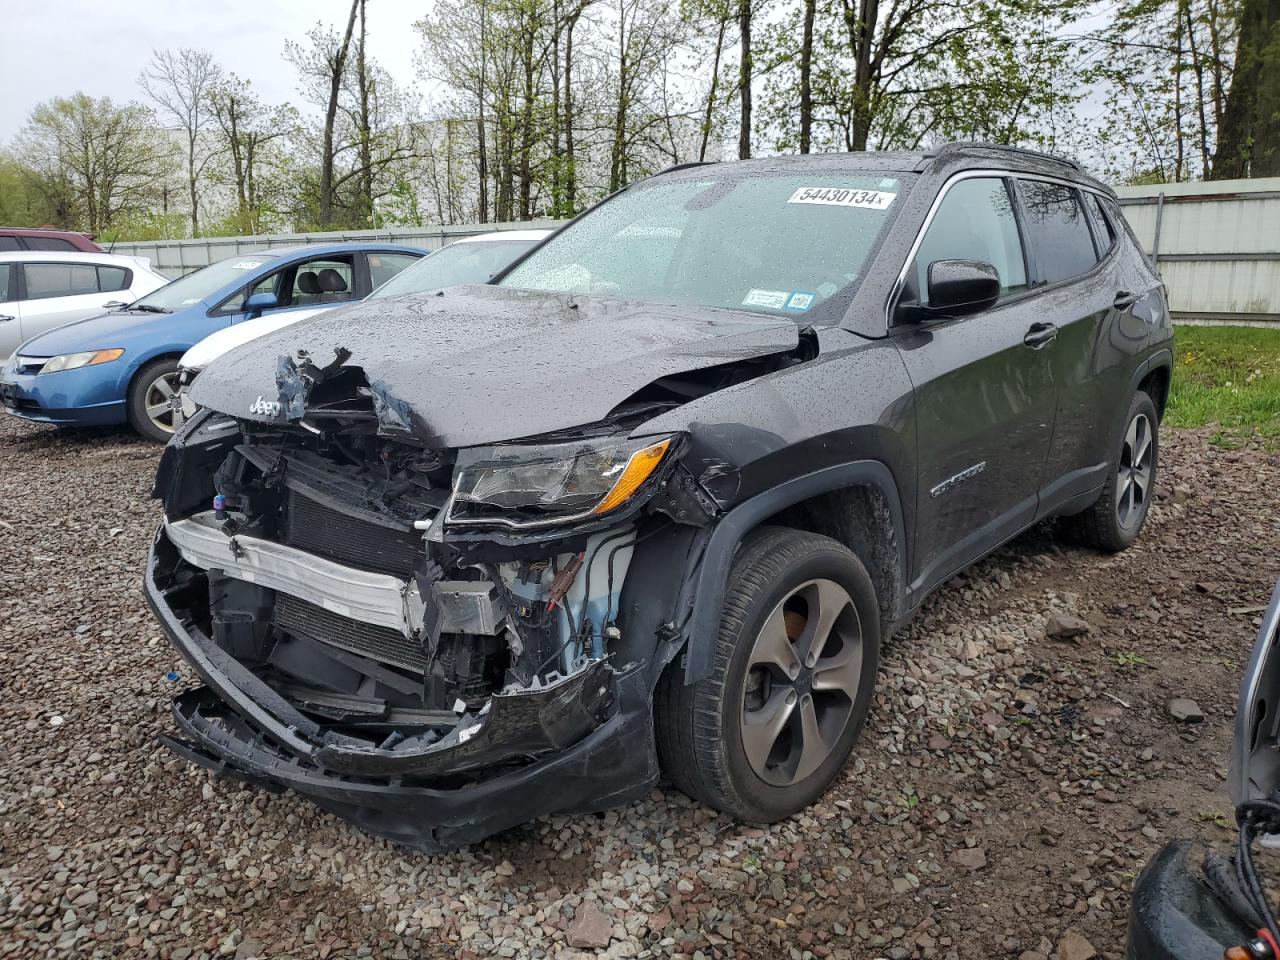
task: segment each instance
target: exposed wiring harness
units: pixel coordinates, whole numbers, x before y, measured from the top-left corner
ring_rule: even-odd
[[[1272,943],[1280,943],[1280,931],[1274,910],[1267,897],[1257,870],[1253,854],[1253,842],[1263,835],[1280,833],[1280,803],[1272,800],[1251,800],[1240,804],[1235,811],[1239,830],[1235,862],[1236,878],[1249,904],[1264,923],[1264,928]]]

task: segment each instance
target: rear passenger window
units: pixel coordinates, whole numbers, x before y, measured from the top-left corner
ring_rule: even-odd
[[[26,264],[24,270],[26,285],[26,298],[30,300],[98,293],[97,271],[94,266],[86,264],[58,263]]]
[[[0,236],[0,252],[16,251],[22,249],[17,237],[7,236]]]
[[[978,260],[992,264],[1000,276],[1002,297],[1026,288],[1026,275],[1023,252],[1009,194],[1004,179],[991,177],[960,180],[947,191],[926,232],[909,275],[912,279],[915,294],[922,305],[928,305],[928,267],[934,261],[958,259]]]
[[[1117,234],[1097,195],[1092,193],[1085,194],[1086,202],[1099,233],[1099,239],[1104,253],[1114,247],[1117,239]]]
[[[10,292],[9,288],[10,280],[10,264],[0,264],[0,301],[8,301],[10,298]]]
[[[62,252],[73,251],[77,249],[71,242],[63,238],[53,237],[41,237],[27,236],[25,240],[27,249],[35,251],[55,251]]]
[[[103,292],[119,291],[128,287],[131,279],[130,272],[126,268],[114,267],[98,266],[99,289]]]
[[[1098,260],[1089,227],[1075,190],[1065,185],[1041,181],[1019,180],[1019,189],[1026,216],[1027,240],[1034,254],[1040,282],[1053,283],[1077,276],[1090,270]]]

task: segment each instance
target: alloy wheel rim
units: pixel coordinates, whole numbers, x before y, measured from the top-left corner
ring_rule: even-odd
[[[862,633],[857,611],[847,589],[828,579],[816,579],[800,585],[777,604],[757,634],[749,657],[742,704],[741,737],[746,758],[756,775],[773,786],[786,787],[810,777],[830,757],[852,717],[862,673]]]
[[[1146,414],[1137,414],[1130,423],[1124,437],[1117,474],[1116,491],[1116,504],[1117,520],[1122,528],[1131,529],[1140,522],[1149,504],[1154,473],[1154,453],[1151,423]]]
[[[167,433],[172,433],[181,425],[182,419],[178,389],[178,373],[173,372],[159,375],[148,387],[144,396],[144,408],[149,421],[159,429]]]

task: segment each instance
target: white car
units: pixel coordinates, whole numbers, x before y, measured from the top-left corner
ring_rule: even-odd
[[[463,283],[483,283],[550,235],[551,230],[513,230],[494,232],[461,239],[417,261],[375,289],[369,296],[370,300],[427,291]],[[183,354],[179,362],[179,396],[183,419],[192,415],[197,408],[187,395],[187,387],[198,373],[219,356],[244,343],[347,303],[267,315],[222,329],[200,341]]]
[[[85,252],[24,251],[0,254],[0,358],[7,358],[23,342],[52,328],[100,314],[114,305],[123,306],[167,284],[170,280],[152,268],[148,258]]]

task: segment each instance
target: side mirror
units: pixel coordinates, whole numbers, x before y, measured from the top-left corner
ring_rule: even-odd
[[[125,301],[118,300],[114,300],[103,304],[103,308],[109,310],[116,310],[124,308],[128,305]]]
[[[250,318],[260,315],[263,311],[276,308],[279,304],[276,294],[272,292],[259,292],[253,294],[246,300],[243,308]]]
[[[1001,287],[998,271],[989,263],[973,260],[954,259],[933,261],[928,268],[928,304],[904,303],[899,306],[899,319],[904,322],[925,322],[965,316],[987,310],[998,301]]]

